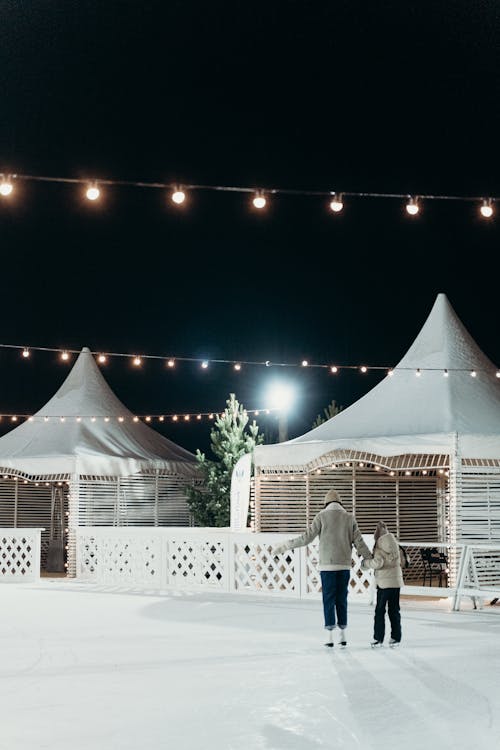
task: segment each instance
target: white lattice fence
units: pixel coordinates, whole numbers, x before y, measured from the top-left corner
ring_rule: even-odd
[[[283,541],[284,535],[247,533],[237,534],[222,530],[218,532],[203,529],[131,528],[97,528],[79,529],[77,537],[77,577],[84,580],[94,580],[105,584],[156,587],[160,588],[169,586],[208,589],[230,592],[283,595],[296,597],[321,596],[321,581],[318,569],[318,547],[316,541],[307,548],[291,550],[280,556],[273,555],[273,548]],[[370,586],[370,574],[361,570],[359,558],[354,553],[350,589],[351,594],[367,594]],[[372,543],[371,537],[366,537],[367,545]]]
[[[0,581],[32,581],[40,578],[40,538],[42,529],[24,529],[0,528]]]

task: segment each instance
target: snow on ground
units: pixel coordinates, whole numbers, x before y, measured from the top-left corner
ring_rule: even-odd
[[[3,584],[0,629],[1,721],[0,748],[12,750],[158,750],[236,750],[397,749],[412,750],[435,747],[441,750],[499,747],[500,739],[500,608],[453,613],[444,604],[410,600],[403,603],[404,644],[398,649],[370,649],[373,610],[368,604],[350,601],[349,647],[345,650],[324,648],[320,602],[173,591],[159,593],[105,589],[92,584],[46,579],[37,584]]]

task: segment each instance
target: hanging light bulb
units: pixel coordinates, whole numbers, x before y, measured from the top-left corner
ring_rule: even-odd
[[[418,368],[415,373],[417,377],[421,377],[421,372],[420,368]]]
[[[494,211],[491,199],[484,199],[480,208],[480,213],[482,217],[487,218],[492,218]]]
[[[187,421],[191,420],[190,419],[190,415],[188,414],[187,414],[184,416],[184,420]]]
[[[331,373],[336,374],[338,371],[338,367],[334,366],[330,366],[332,367],[330,369]]]
[[[61,354],[61,359],[64,361],[68,361],[69,357],[69,353],[67,351],[63,351]]]
[[[180,187],[176,187],[174,191],[173,191],[171,195],[171,199],[175,204],[179,205],[183,204],[186,198],[186,194],[185,193]]]
[[[142,363],[142,359],[138,356],[136,356],[133,358],[133,362],[134,366],[139,367],[140,367]]]
[[[368,368],[366,366],[362,366],[361,365],[360,370],[362,373],[366,373]]]
[[[146,416],[145,421],[147,422],[151,422],[151,416]]]
[[[500,378],[500,370],[497,370],[495,374],[497,378]]]
[[[236,371],[240,371],[241,369],[241,365],[240,363],[236,363],[234,364],[234,368]]]
[[[118,420],[121,423],[125,422],[124,421],[124,417],[120,416],[119,415]]]
[[[98,357],[98,362],[102,364],[106,363],[107,359],[106,355],[102,354],[101,353]]]
[[[176,415],[175,414],[172,418],[173,421],[177,421],[178,420],[178,416]]]
[[[394,373],[392,369],[389,369],[387,373],[388,376],[391,377],[392,377]]]
[[[473,369],[470,373],[470,376],[474,378],[477,376],[477,372],[474,370]]]
[[[444,378],[445,377],[449,377],[449,373],[447,369],[445,369],[443,373]]]
[[[173,368],[175,365],[175,360],[173,358],[169,358],[167,362],[167,366],[170,368]]]
[[[133,417],[133,422],[136,422],[136,424],[139,420],[140,419],[136,416]]]
[[[340,213],[343,209],[344,205],[343,202],[343,198],[342,194],[332,193],[332,199],[329,205],[331,211],[335,213]]]
[[[408,214],[412,216],[418,215],[420,208],[417,198],[410,197],[408,202],[405,207]]]
[[[252,202],[254,207],[260,210],[261,209],[265,208],[267,202],[266,199],[261,191],[260,191],[255,194],[255,195]]]
[[[25,348],[24,347],[22,354],[23,358],[29,358],[30,354],[29,349]]]
[[[159,417],[159,421],[162,422],[164,421],[164,417],[163,415]]]
[[[307,367],[309,364],[308,360],[304,360],[306,359],[302,360],[301,365],[303,367]]]
[[[87,187],[86,194],[86,198],[91,201],[96,201],[100,196],[100,191],[98,187],[97,188],[97,183],[94,182]]]
[[[10,195],[13,191],[13,186],[11,181],[9,177],[5,178],[2,174],[0,182],[0,195],[6,197]]]
[[[206,360],[202,361],[201,366],[203,369],[207,369],[208,367],[208,362],[209,361]]]
[[[202,418],[201,414],[198,414],[196,418],[198,419],[196,420],[201,420]]]

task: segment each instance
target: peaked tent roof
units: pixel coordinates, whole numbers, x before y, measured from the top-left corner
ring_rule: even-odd
[[[0,467],[16,469],[28,475],[57,474],[129,475],[144,470],[157,469],[184,476],[197,476],[195,456],[164,437],[143,423],[132,421],[133,415],[114,394],[101,373],[90,350],[85,346],[61,387],[43,408],[34,415],[33,420],[25,422],[0,439]],[[105,423],[103,416],[117,417]],[[59,418],[63,416],[69,419],[62,424]],[[124,422],[117,422],[120,416],[126,417]],[[77,422],[75,417],[81,417],[82,421]],[[98,417],[94,423],[90,417]]]
[[[352,449],[371,452],[385,456],[409,453],[451,453],[455,434],[459,437],[462,455],[472,458],[500,458],[500,382],[496,375],[496,368],[476,344],[452,308],[445,294],[439,294],[423,327],[409,350],[393,371],[363,397],[349,407],[318,427],[291,441],[271,446],[258,446],[255,450],[255,461],[257,466],[302,466],[335,449]],[[471,370],[477,370],[477,377],[471,377]],[[416,378],[416,372],[420,367],[422,376]],[[444,370],[448,370],[449,376],[444,378]]]

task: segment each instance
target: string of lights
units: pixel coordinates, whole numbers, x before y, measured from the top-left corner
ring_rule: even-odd
[[[106,365],[111,358],[118,358],[125,359],[135,368],[140,369],[146,360],[161,361],[167,369],[174,369],[178,363],[193,363],[198,365],[204,370],[208,370],[211,365],[230,365],[234,371],[239,372],[246,366],[263,366],[268,368],[275,367],[281,368],[322,369],[332,374],[337,374],[344,370],[356,371],[362,374],[366,374],[370,371],[384,371],[389,377],[394,374],[396,368],[386,365],[379,365],[315,363],[303,358],[298,362],[276,362],[268,360],[238,360],[218,358],[210,359],[188,356],[170,356],[154,354],[135,354],[107,351],[91,352],[100,365]],[[72,356],[81,354],[80,349],[39,346],[28,346],[16,344],[6,344],[0,343],[0,349],[8,349],[20,351],[22,359],[28,360],[34,351],[55,353],[62,362],[71,363]],[[473,366],[467,367],[444,368],[428,367],[412,367],[398,366],[397,371],[413,371],[418,378],[426,372],[440,372],[445,377],[449,377],[453,373],[469,373],[470,377],[475,377],[482,372],[493,372],[496,378],[500,379],[500,370],[497,366],[492,371]]]
[[[161,423],[167,421],[174,422],[195,422],[216,420],[225,416],[225,412],[208,412],[172,413],[124,416],[108,415],[79,415],[75,416],[59,415],[38,415],[14,413],[0,413],[0,422],[4,419],[14,423],[25,421],[43,423],[80,423],[84,422],[99,423],[134,423],[143,422],[150,423],[156,421]],[[280,411],[279,407],[250,410],[246,409],[243,412],[249,416],[257,416],[268,415]]]
[[[359,198],[388,199],[405,201],[404,206],[408,216],[415,217],[421,212],[424,202],[435,201],[471,202],[477,204],[480,216],[486,219],[492,218],[495,212],[495,205],[500,200],[499,196],[467,196],[436,194],[416,194],[381,192],[297,189],[290,188],[237,186],[140,181],[136,180],[94,179],[22,174],[0,174],[0,197],[9,198],[15,193],[15,183],[25,181],[68,184],[83,187],[85,198],[91,202],[96,202],[102,197],[105,187],[129,187],[162,190],[168,194],[168,199],[178,207],[187,205],[189,192],[204,191],[235,193],[251,195],[251,206],[259,211],[266,209],[272,196],[304,196],[324,198],[328,200],[329,211],[337,215],[343,211],[346,198]]]

